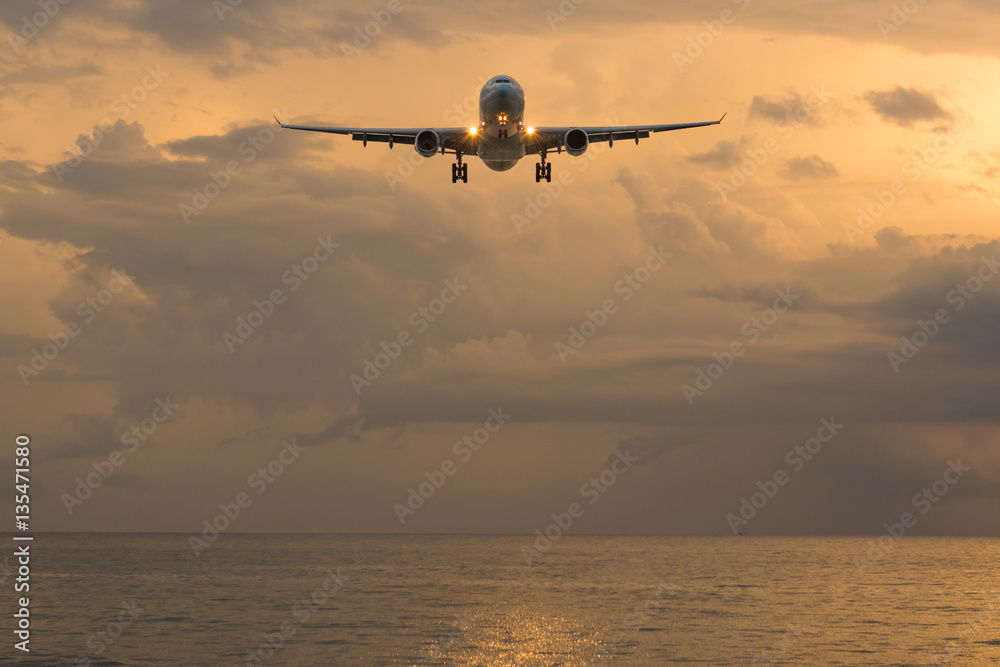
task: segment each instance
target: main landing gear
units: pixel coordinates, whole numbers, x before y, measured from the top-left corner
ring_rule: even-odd
[[[552,167],[551,163],[546,163],[546,151],[541,151],[541,162],[536,165],[536,171],[535,178],[536,182],[540,182],[542,178],[545,178],[546,182],[551,182],[552,171]]]
[[[452,165],[452,182],[456,183],[460,178],[463,183],[467,183],[468,175],[468,165],[462,163],[462,153],[457,151],[457,163]]]

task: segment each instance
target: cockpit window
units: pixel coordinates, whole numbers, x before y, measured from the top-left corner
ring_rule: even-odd
[[[499,78],[494,81],[494,84],[499,84],[504,83],[508,84],[512,81],[508,78]]]

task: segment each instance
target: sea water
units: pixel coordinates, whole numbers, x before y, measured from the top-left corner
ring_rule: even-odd
[[[43,665],[657,665],[1000,665],[1000,539],[920,538],[675,537],[566,536],[547,544],[533,536],[223,535],[195,553],[187,534],[42,534],[32,544],[30,654],[16,651],[11,616],[6,613],[2,664]],[[10,609],[14,609],[13,543],[8,535],[0,572]]]

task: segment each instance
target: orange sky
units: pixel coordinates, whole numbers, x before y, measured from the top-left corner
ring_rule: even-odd
[[[1000,169],[998,10],[987,1],[934,2],[903,18],[880,2],[579,3],[491,7],[404,2],[369,45],[345,59],[343,46],[389,5],[243,3],[219,17],[210,2],[73,1],[32,33],[36,2],[5,3],[0,96],[0,284],[3,420],[10,438],[23,431],[35,439],[35,509],[49,530],[198,531],[293,439],[307,448],[246,510],[232,530],[528,532],[544,527],[626,448],[639,459],[573,528],[583,532],[727,534],[730,515],[779,469],[792,479],[744,528],[752,533],[875,534],[954,461],[973,467],[918,523],[922,534],[996,534],[999,281],[993,281]],[[447,158],[418,159],[412,150],[276,129],[271,115],[298,122],[424,128],[472,124],[481,83],[504,72],[525,88],[527,123],[552,126],[688,122],[726,117],[722,124],[553,157],[555,190],[534,182],[531,158],[502,174],[470,161],[468,184],[451,185]],[[832,416],[846,426],[799,471],[785,457]],[[457,469],[405,523],[395,507],[448,460]],[[350,379],[404,331],[414,340],[360,393]],[[228,334],[278,288],[284,299],[244,343],[226,345]],[[500,407],[512,416],[466,461],[456,446]],[[585,320],[611,298],[616,308],[577,352],[559,355]],[[167,398],[180,406],[131,450],[122,440]],[[448,279],[468,287],[424,328],[411,316],[440,296]],[[645,264],[652,248],[671,255],[627,300],[619,282]],[[124,461],[82,502],[74,489],[118,449]],[[240,168],[198,214],[183,214],[233,160]],[[905,345],[943,309],[933,336],[902,362]],[[31,374],[32,356],[65,333],[69,344]],[[736,346],[741,350],[706,390],[695,383]],[[285,273],[309,256],[320,259],[296,289]],[[796,296],[787,311],[767,313],[788,290]],[[113,270],[135,277],[112,293]]]

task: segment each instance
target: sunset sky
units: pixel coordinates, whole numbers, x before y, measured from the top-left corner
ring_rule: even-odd
[[[732,534],[729,516],[783,470],[788,479],[740,529],[751,534],[877,534],[909,510],[918,518],[911,534],[1000,535],[1000,248],[1000,6],[987,0],[805,1],[457,3],[224,0],[21,0],[0,5],[4,42],[0,47],[0,415],[9,445],[20,432],[33,438],[32,502],[37,530],[198,532],[243,491],[252,499],[230,531],[532,533],[576,501],[584,507],[573,533]],[[502,174],[472,158],[467,185],[450,183],[450,157],[421,158],[410,148],[279,129],[274,122],[383,127],[466,127],[478,121],[478,90],[497,73],[511,75],[525,88],[527,123],[542,126],[674,123],[725,119],[722,124],[552,156],[553,183],[536,184],[531,156]],[[616,462],[616,450],[635,459],[609,489],[589,497],[581,488]],[[409,342],[369,385],[352,379],[402,335]],[[413,488],[444,479],[418,510],[401,513]],[[112,470],[82,501],[76,488],[98,469]],[[807,460],[794,453],[819,431],[828,441]],[[3,475],[0,508],[11,515],[12,479]],[[252,476],[287,452],[269,483]]]

